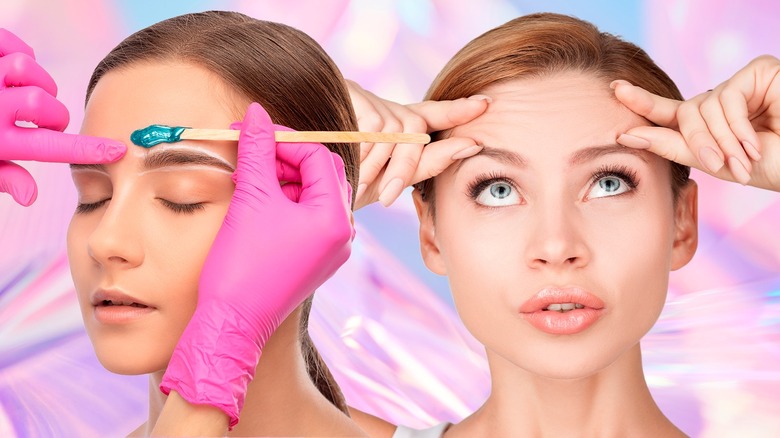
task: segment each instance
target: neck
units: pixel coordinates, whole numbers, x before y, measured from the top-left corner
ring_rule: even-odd
[[[663,436],[684,436],[665,416],[653,400],[643,374],[640,349],[638,344],[606,368],[590,376],[576,379],[553,379],[532,374],[488,351],[492,380],[492,391],[484,405],[476,412],[462,422],[449,428],[448,435],[479,436],[515,436],[521,430],[524,436],[578,436],[582,437]]]
[[[299,335],[300,309],[292,313],[266,343],[254,377],[249,385],[240,421],[227,436],[280,436],[345,435],[357,436],[363,434],[350,419],[327,400],[311,382],[302,356]],[[167,397],[158,389],[164,370],[150,375],[150,406],[147,430],[151,430],[158,418]]]

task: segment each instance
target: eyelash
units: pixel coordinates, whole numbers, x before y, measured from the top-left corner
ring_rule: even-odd
[[[172,210],[176,214],[192,214],[196,212],[205,208],[204,203],[182,204],[177,204],[161,198],[156,198],[159,199],[164,206]]]
[[[95,211],[111,199],[112,198],[108,198],[94,203],[77,203],[76,214],[86,214]]]
[[[632,191],[639,185],[639,179],[636,171],[624,165],[604,165],[597,169],[596,173],[592,177],[591,184],[595,184],[599,180],[606,177],[616,177],[624,181]]]
[[[203,203],[185,204],[177,204],[161,198],[158,198],[164,206],[171,210],[176,214],[192,214],[205,208]],[[76,214],[86,214],[95,211],[111,199],[112,198],[108,198],[94,203],[78,203],[76,210]]]
[[[636,171],[624,165],[604,165],[597,169],[591,178],[591,185],[596,183],[599,180],[606,177],[616,177],[622,179],[633,191],[639,184],[639,179]],[[503,174],[496,172],[491,173],[479,175],[467,188],[467,195],[476,200],[481,192],[492,184],[499,182],[508,184],[515,190],[517,190],[516,184]]]
[[[503,174],[495,172],[491,172],[491,173],[479,175],[473,182],[468,185],[467,190],[467,195],[476,200],[481,192],[492,184],[499,182],[505,183],[511,186],[514,190],[518,190],[514,183]]]

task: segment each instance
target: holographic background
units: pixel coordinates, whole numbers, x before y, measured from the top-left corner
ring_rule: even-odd
[[[520,14],[546,10],[576,15],[642,46],[675,79],[686,97],[711,88],[760,53],[780,54],[780,3],[769,0],[734,2],[713,0],[599,1],[584,2],[501,0],[396,0],[178,1],[2,0],[0,26],[8,28],[34,47],[39,61],[59,83],[59,96],[71,111],[70,133],[79,131],[85,86],[93,67],[119,41],[133,31],[170,16],[207,9],[235,9],[258,18],[287,23],[314,36],[334,58],[346,76],[382,96],[405,103],[419,99],[433,77],[454,52],[473,37]],[[693,263],[672,275],[668,305],[658,323],[643,342],[647,379],[663,411],[690,436],[780,436],[780,194],[719,182],[694,172],[700,187],[700,246]],[[357,213],[358,235],[351,261],[317,293],[311,324],[312,335],[352,405],[395,422],[420,427],[445,420],[457,421],[479,406],[489,390],[483,352],[458,321],[444,279],[427,272],[418,253],[416,217],[408,194],[388,209],[373,205]],[[0,196],[0,436],[123,436],[145,420],[147,378],[111,375],[99,365],[84,332],[65,256],[65,231],[76,201],[67,165],[26,163],[39,183],[39,199],[31,208],[18,207],[7,195]]]

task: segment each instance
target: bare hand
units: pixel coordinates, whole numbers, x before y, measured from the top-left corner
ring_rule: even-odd
[[[621,80],[613,83],[616,97],[631,110],[660,126],[633,128],[618,138],[619,143],[629,147],[645,148],[669,160],[693,167],[724,180],[732,181],[780,192],[780,60],[766,54],[753,60],[731,78],[709,91],[683,102],[657,96]]]
[[[379,200],[385,206],[392,204],[406,187],[439,174],[457,160],[469,157],[483,149],[470,138],[450,137],[424,146],[412,144],[362,143],[359,183],[355,204],[355,210]],[[409,105],[403,105],[383,99],[365,90],[353,81],[347,81],[348,87],[361,131],[376,132],[392,132],[429,133],[445,130],[470,121],[483,113],[487,108],[489,99],[483,95],[451,101],[426,101]]]

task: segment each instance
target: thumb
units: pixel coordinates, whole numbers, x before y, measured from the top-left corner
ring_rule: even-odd
[[[684,165],[702,170],[699,161],[692,152],[681,133],[675,130],[662,127],[640,126],[631,129],[617,138],[618,143],[628,147],[646,149],[665,159]]]
[[[276,144],[273,125],[270,117],[260,104],[252,102],[248,109],[241,125],[241,131],[238,143],[237,167],[233,177],[236,185],[248,184],[266,191],[269,186],[280,186],[276,177]]]
[[[10,194],[17,203],[24,206],[29,206],[37,199],[37,186],[34,180],[28,171],[14,163],[6,161],[0,161],[0,192],[5,192]]]

